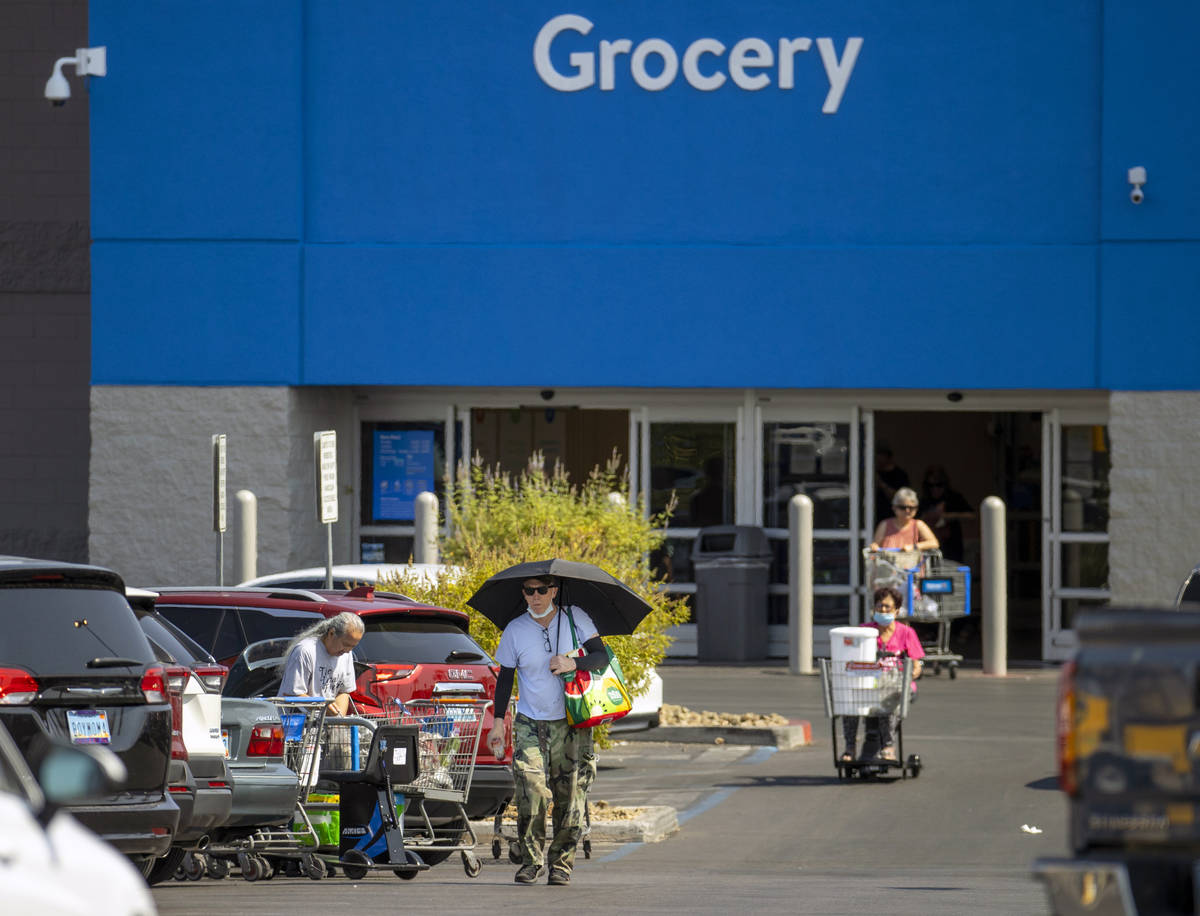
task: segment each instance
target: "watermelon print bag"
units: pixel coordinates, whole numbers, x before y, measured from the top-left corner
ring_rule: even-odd
[[[564,677],[564,702],[568,724],[575,728],[590,728],[603,723],[613,721],[629,713],[632,707],[632,703],[619,662],[609,647],[605,646],[609,665],[598,671],[586,671],[577,669]],[[577,657],[583,654],[577,638],[573,617],[568,606],[567,611],[574,649],[571,654]]]

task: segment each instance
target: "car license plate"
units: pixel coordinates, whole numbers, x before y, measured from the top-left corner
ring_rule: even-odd
[[[230,755],[229,746],[229,731],[225,729],[221,729],[221,737],[224,749],[224,757],[228,759]]]
[[[111,737],[106,712],[102,710],[67,710],[67,719],[71,739],[73,743],[82,744],[110,744]]]

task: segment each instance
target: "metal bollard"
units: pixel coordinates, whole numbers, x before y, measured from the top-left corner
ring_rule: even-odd
[[[243,489],[236,492],[237,514],[235,532],[235,560],[234,579],[237,584],[257,577],[257,500],[255,494],[248,490]]]
[[[437,538],[438,534],[438,500],[434,494],[426,490],[416,496],[414,519],[415,530],[414,539],[413,560],[417,563],[437,563],[439,554]]]
[[[788,625],[789,669],[792,674],[813,674],[813,501],[805,494],[797,494],[790,499],[788,512],[789,524],[789,604]]]
[[[989,496],[982,501],[981,508],[983,620],[982,643],[984,675],[1007,676],[1007,574],[1006,551],[1006,506],[999,497]]]

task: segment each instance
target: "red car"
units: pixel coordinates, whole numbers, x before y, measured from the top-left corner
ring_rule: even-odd
[[[441,701],[494,699],[498,666],[468,634],[468,616],[463,612],[419,604],[403,596],[364,587],[349,591],[254,588],[182,588],[158,587],[157,611],[181,628],[222,663],[231,667],[225,693],[233,696],[274,695],[280,680],[275,664],[249,665],[242,655],[247,646],[267,640],[285,641],[322,618],[349,611],[362,617],[366,632],[353,654],[358,674],[353,700],[361,714],[381,713],[386,699],[432,699]],[[513,796],[510,749],[499,760],[487,748],[484,738],[494,723],[490,708],[483,723],[466,811],[471,819],[493,817]],[[280,654],[284,642],[264,646]]]

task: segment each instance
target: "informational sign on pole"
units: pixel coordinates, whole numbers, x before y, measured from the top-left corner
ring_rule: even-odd
[[[213,519],[213,529],[217,536],[216,554],[217,576],[217,584],[223,587],[223,535],[227,527],[226,434],[213,434],[212,440]]]
[[[314,445],[316,476],[316,491],[319,521],[329,525],[338,521],[337,462],[337,448],[336,431],[329,430],[314,433]]]
[[[314,452],[316,479],[316,493],[319,521],[327,526],[327,535],[326,588],[331,589],[333,584],[332,579],[332,524],[338,520],[337,464],[337,452],[336,431],[328,430],[314,433]]]

